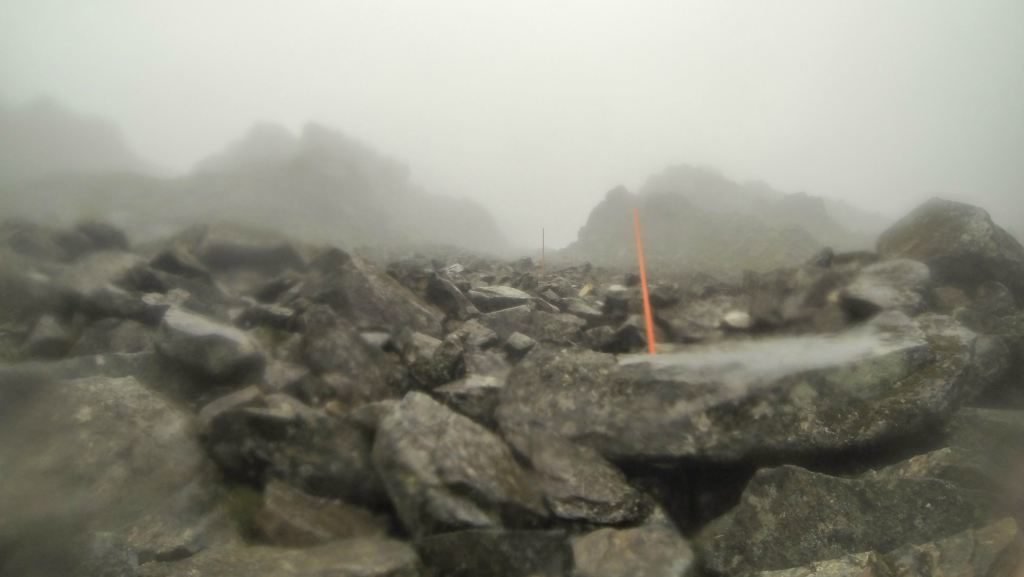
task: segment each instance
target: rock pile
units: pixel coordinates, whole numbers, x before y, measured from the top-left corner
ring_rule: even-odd
[[[133,248],[115,229],[93,223],[64,232],[17,221],[0,228],[0,574],[148,576],[733,576],[1014,576],[1023,559],[1024,473],[1024,317],[1016,305],[1024,279],[1024,250],[978,209],[934,200],[884,234],[877,253],[819,253],[802,266],[744,275],[741,282],[651,274],[659,356],[638,354],[647,346],[635,276],[584,265],[542,271],[526,261],[402,259],[382,268],[340,249],[305,246],[271,234],[225,226],[197,227],[159,244]]]

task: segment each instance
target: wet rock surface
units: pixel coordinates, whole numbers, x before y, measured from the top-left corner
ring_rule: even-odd
[[[1021,560],[1019,523],[1024,519],[1024,336],[1014,243],[973,207],[931,202],[885,234],[876,253],[800,248],[797,265],[723,277],[656,266],[648,270],[657,354],[650,357],[638,278],[631,268],[495,259],[460,253],[402,256],[387,263],[332,247],[317,247],[234,225],[200,226],[142,248],[101,222],[57,230],[18,222],[0,228],[0,574],[28,576],[376,575],[613,576],[835,575],[1012,577]]]

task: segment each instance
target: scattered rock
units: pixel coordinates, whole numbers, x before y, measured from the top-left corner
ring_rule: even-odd
[[[51,358],[58,358],[66,354],[72,345],[73,341],[72,335],[57,319],[50,315],[44,315],[38,320],[24,344],[25,354],[30,357]]]
[[[151,563],[140,567],[139,577],[252,577],[259,576],[292,577],[330,576],[345,577],[418,577],[420,565],[416,552],[407,544],[389,539],[367,538],[344,540],[308,548],[294,549],[260,546],[233,546],[213,549],[181,561],[169,563]]]
[[[432,390],[431,394],[441,402],[455,411],[472,419],[490,429],[496,428],[495,411],[498,405],[500,392],[505,385],[505,379],[499,376],[475,374],[471,374],[463,378]]]
[[[423,394],[414,392],[407,395],[379,426],[373,450],[373,463],[383,480],[400,519],[412,534],[419,536],[467,528],[520,527],[529,526],[545,516],[540,497],[502,440],[482,426],[450,410]]]
[[[387,531],[386,523],[380,518],[366,510],[340,501],[310,496],[279,481],[269,481],[264,490],[262,508],[256,515],[255,523],[261,539],[273,545],[299,547],[316,545],[341,539],[384,536]]]
[[[206,377],[215,380],[224,380],[260,368],[264,358],[248,334],[238,329],[180,309],[172,308],[165,314],[160,326],[156,343],[157,350],[166,357],[184,365]]]
[[[519,453],[523,455],[535,472],[547,506],[555,517],[569,521],[577,521],[603,525],[618,525],[637,522],[646,517],[651,511],[651,504],[639,493],[628,484],[624,474],[605,460],[595,450],[580,446],[560,438],[539,433],[526,433],[512,436],[509,440]]]
[[[568,575],[572,565],[572,556],[565,533],[561,531],[542,531],[487,529],[473,529],[428,536],[417,543],[425,565],[437,574],[447,577],[560,577]]]
[[[528,305],[521,305],[483,314],[480,318],[481,323],[495,331],[501,340],[507,339],[512,333],[521,332],[537,341],[560,345],[570,345],[579,341],[581,332],[586,322],[575,316],[562,313],[557,314],[534,310]]]
[[[254,398],[249,393],[236,393],[204,408],[200,413],[204,421],[203,440],[208,452],[228,478],[240,482],[260,485],[271,479],[279,479],[298,489],[315,496],[339,499],[373,506],[386,501],[384,489],[370,461],[371,433],[351,420],[330,415],[322,410],[313,409],[286,395],[275,394]]]
[[[536,341],[528,336],[518,332],[514,332],[505,340],[504,348],[509,357],[515,360],[521,359],[524,356],[536,345]]]
[[[676,577],[689,574],[695,564],[694,555],[689,545],[668,521],[662,520],[628,529],[604,528],[573,538],[572,545],[575,568],[573,573],[574,577]]]
[[[480,286],[469,291],[468,297],[478,309],[486,313],[529,304],[534,300],[531,295],[523,291],[507,286]]]
[[[930,273],[926,264],[906,259],[895,259],[874,264],[863,269],[853,282],[844,289],[842,297],[844,308],[855,318],[864,319],[884,310],[897,310],[912,316],[925,311],[925,292],[930,281]]]

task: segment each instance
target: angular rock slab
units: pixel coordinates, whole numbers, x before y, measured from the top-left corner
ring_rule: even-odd
[[[259,546],[237,546],[213,549],[181,561],[165,563],[152,563],[141,566],[139,577],[418,577],[420,573],[418,557],[413,549],[404,543],[392,540],[367,538],[346,540],[304,549],[288,549]]]
[[[464,416],[457,414],[424,394],[415,392],[407,395],[379,425],[372,453],[373,463],[385,485],[400,519],[409,531],[417,536],[460,529],[511,526],[528,526],[546,514],[538,494],[504,442],[492,432]]]
[[[930,281],[930,272],[926,264],[907,259],[895,259],[874,264],[864,268],[842,292],[843,307],[855,318],[866,318],[883,310],[898,310],[909,315],[915,315],[925,310],[926,306],[924,294]]]
[[[865,551],[890,552],[902,546],[926,543],[972,528],[988,514],[972,495],[949,483],[933,479],[893,479],[869,480],[840,478],[811,472],[794,466],[760,470],[750,482],[736,507],[703,530],[696,544],[706,567],[717,574],[738,575],[757,571],[785,569]]]
[[[688,457],[733,461],[751,457],[809,454],[868,446],[918,432],[943,419],[1005,368],[1005,348],[983,346],[989,342],[944,317],[925,315],[913,322],[898,313],[885,313],[867,325],[833,337],[784,337],[693,347],[681,353],[616,357],[592,352],[539,350],[527,356],[511,373],[496,414],[502,431],[511,436],[537,429],[573,440],[595,449],[611,460],[645,460]]]
[[[248,369],[258,367],[264,360],[252,338],[244,331],[180,309],[172,308],[166,313],[160,326],[156,346],[158,351],[166,357],[174,360],[212,379],[224,379]]]
[[[1016,523],[1011,519],[1005,519],[987,526],[962,532],[947,538],[925,544],[906,546],[885,555],[875,552],[860,553],[789,569],[760,572],[756,577],[915,577],[962,576],[1017,577],[1022,557],[1021,535]]]
[[[133,378],[96,377],[63,382],[37,382],[25,386],[15,381],[0,381],[0,509],[0,549],[14,556],[19,546],[56,549],[62,555],[76,556],[73,543],[83,536],[108,533],[141,561],[195,552],[219,537],[221,517],[216,506],[215,475],[196,438],[195,425],[190,415],[146,388]]]
[[[651,512],[651,504],[636,490],[629,485],[624,474],[613,465],[607,462],[594,449],[577,445],[562,438],[536,432],[508,439],[510,443],[524,456],[534,470],[546,504],[554,516],[560,519],[606,525],[618,525],[640,521]]]

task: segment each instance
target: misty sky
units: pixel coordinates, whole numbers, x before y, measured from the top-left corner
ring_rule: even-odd
[[[1005,224],[1024,225],[1024,3],[1020,0],[842,0],[698,2],[637,0],[619,2],[534,0],[340,1],[175,0],[0,0],[0,97],[12,104],[47,94],[78,111],[115,119],[140,155],[179,172],[238,137],[255,121],[270,120],[298,129],[308,119],[332,125],[411,165],[414,179],[431,190],[476,198],[493,211],[514,241],[528,243],[544,225],[555,244],[571,241],[591,208],[616,183],[637,188],[648,176],[674,162],[709,164],[734,178],[763,180],[781,189],[845,198],[867,208],[898,215],[925,196],[940,194],[985,205]]]

